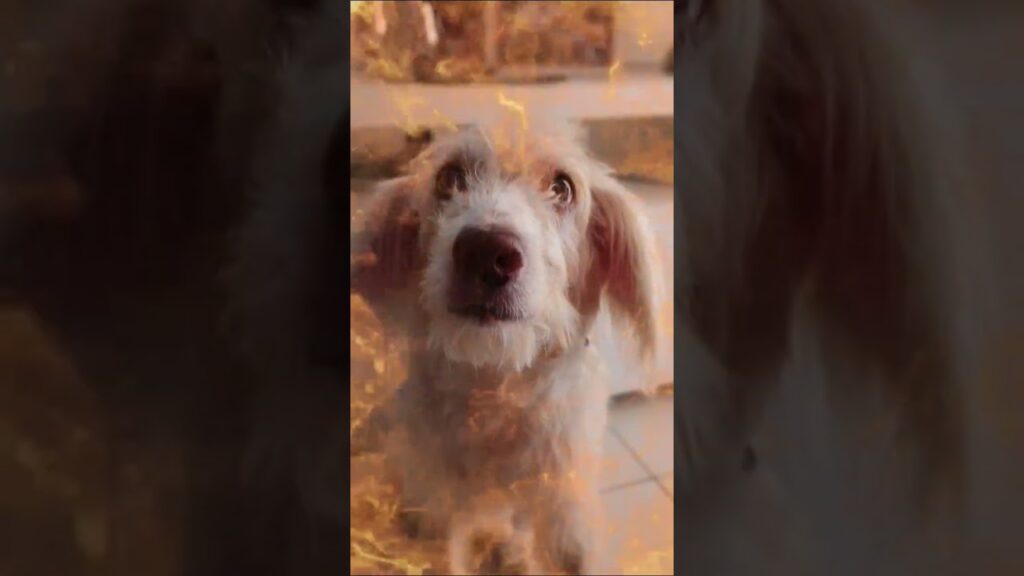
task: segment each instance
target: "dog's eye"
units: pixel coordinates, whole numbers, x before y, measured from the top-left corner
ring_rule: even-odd
[[[549,193],[552,194],[556,201],[560,205],[566,205],[571,204],[574,199],[575,191],[573,183],[570,177],[563,173],[557,173],[552,180],[549,189]]]
[[[464,166],[458,163],[451,163],[443,167],[437,174],[435,185],[436,195],[440,198],[446,200],[451,198],[455,193],[464,192],[468,189],[467,180],[467,172]]]

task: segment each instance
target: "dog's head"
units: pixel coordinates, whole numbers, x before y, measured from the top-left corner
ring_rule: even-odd
[[[522,370],[543,354],[561,351],[584,339],[605,295],[612,311],[632,325],[641,352],[646,356],[654,345],[652,246],[647,225],[631,194],[611,176],[609,169],[591,159],[580,145],[575,131],[561,123],[509,135],[499,128],[475,127],[457,132],[434,143],[411,164],[409,175],[383,184],[370,207],[365,239],[369,255],[353,267],[353,287],[373,302],[391,298],[389,305],[414,306],[430,346],[454,361],[495,368]]]

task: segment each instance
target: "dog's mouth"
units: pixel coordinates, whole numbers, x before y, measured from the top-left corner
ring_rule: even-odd
[[[525,316],[522,312],[512,307],[500,302],[492,302],[481,304],[449,304],[448,311],[452,314],[459,317],[473,320],[483,325],[493,324],[503,322],[515,322],[524,320]]]

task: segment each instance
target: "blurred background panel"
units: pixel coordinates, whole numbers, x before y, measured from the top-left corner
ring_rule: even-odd
[[[992,246],[993,302],[988,303],[987,330],[981,372],[976,383],[977,401],[974,409],[978,428],[972,432],[972,494],[978,506],[971,514],[974,556],[969,570],[977,574],[1024,574],[1024,495],[1020,489],[1024,484],[1024,362],[1024,259],[1019,251],[1024,244],[1024,84],[1024,67],[1019,64],[1024,50],[1024,3],[1002,0],[985,0],[974,2],[923,2],[929,16],[925,34],[930,38],[939,68],[949,80],[948,97],[962,117],[967,153],[977,176],[976,199],[985,210],[987,243]]]
[[[293,42],[292,26],[316,11],[317,0],[102,0],[0,1],[0,574],[153,575],[248,573],[253,565],[273,573],[299,555],[287,547],[303,519],[265,493],[255,498],[242,478],[241,461],[253,425],[250,404],[258,384],[236,355],[236,336],[224,323],[228,300],[223,269],[232,256],[230,241],[246,207],[253,151],[266,140],[260,134],[274,116],[279,55]],[[258,521],[278,525],[270,547],[249,537]],[[289,498],[292,487],[279,485],[266,491],[278,499]]]
[[[1024,4],[1010,0],[957,1],[953,0],[862,0],[879,7],[886,23],[919,59],[912,71],[933,84],[933,96],[944,108],[937,122],[955,138],[953,143],[970,177],[965,210],[956,216],[972,223],[987,277],[972,278],[985,301],[971,303],[978,315],[979,370],[970,381],[965,408],[969,417],[967,475],[968,502],[959,521],[956,550],[928,550],[929,559],[948,553],[933,574],[1024,574],[1024,457],[1024,261],[1020,253],[1024,238],[1024,69],[1019,60],[1024,51]],[[817,562],[846,574],[864,555],[879,553],[879,559],[889,563],[919,552],[898,547],[881,554],[871,544],[877,536],[858,525],[860,513],[867,517],[878,503],[854,503],[859,513],[849,516],[834,511],[853,499],[843,487],[844,478],[817,472],[820,462],[833,457],[826,431],[830,423],[807,390],[796,387],[776,394],[762,448],[790,455],[787,462],[773,461],[762,453],[757,473],[728,495],[728,502],[700,521],[688,513],[691,543],[707,556],[683,564],[690,574],[719,574],[724,564],[743,574],[793,574]],[[698,379],[706,376],[688,365],[685,378]],[[803,518],[820,514],[822,531]],[[886,508],[876,512],[885,518],[898,516],[895,510]]]

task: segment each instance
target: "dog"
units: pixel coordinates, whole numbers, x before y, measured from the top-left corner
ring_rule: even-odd
[[[407,509],[423,510],[415,520],[421,533],[447,537],[451,573],[464,574],[511,565],[526,573],[602,574],[597,477],[608,399],[601,360],[587,336],[603,305],[628,328],[641,358],[651,357],[655,338],[655,262],[650,229],[633,195],[583,149],[580,132],[564,122],[547,121],[512,130],[484,123],[440,138],[411,163],[408,175],[381,184],[370,203],[366,226],[355,242],[351,284],[381,316],[399,324],[411,339],[409,378],[396,395],[390,417],[398,426],[386,441],[390,461],[400,466],[398,477]],[[488,560],[474,561],[473,549],[476,538],[497,540]]]
[[[955,152],[956,130],[941,131],[955,119],[944,112],[936,80],[898,49],[898,27],[886,27],[896,17],[866,0],[693,0],[677,4],[678,53],[681,95],[679,225],[683,242],[677,284],[682,302],[682,368],[678,447],[682,460],[684,516],[706,507],[741,470],[756,467],[758,432],[779,422],[765,422],[768,405],[785,390],[810,401],[820,386],[825,405],[842,430],[836,443],[853,454],[836,467],[852,478],[857,461],[881,478],[873,488],[843,493],[847,501],[918,502],[925,523],[959,510],[964,484],[967,385],[973,374],[971,303],[981,300],[969,282],[984,282],[972,263],[967,173]],[[869,523],[878,534],[900,508],[895,506]],[[879,486],[901,486],[897,497]],[[865,554],[880,560],[882,546]],[[865,508],[841,508],[857,515]]]

